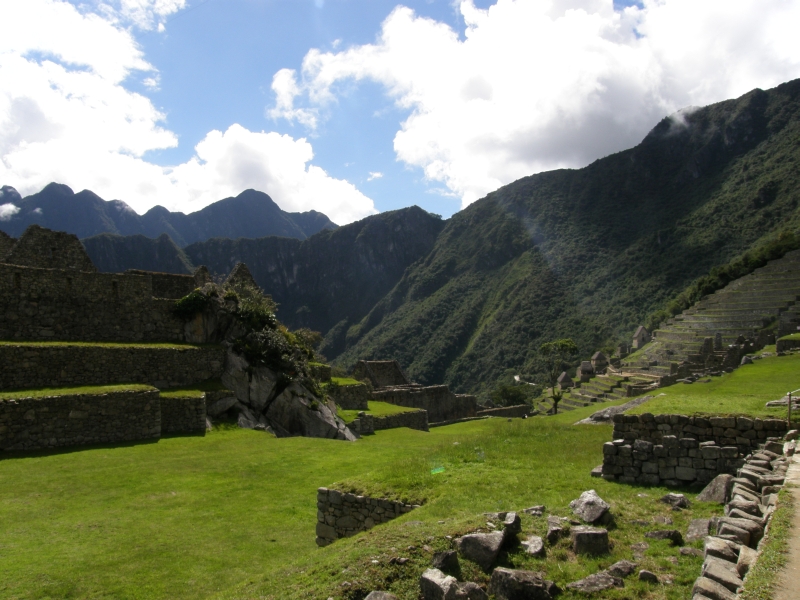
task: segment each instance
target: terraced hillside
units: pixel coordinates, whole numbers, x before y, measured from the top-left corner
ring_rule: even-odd
[[[697,357],[701,352],[705,339],[720,334],[722,347],[735,342],[739,336],[752,337],[776,324],[784,315],[789,316],[796,313],[795,305],[800,297],[800,250],[796,250],[733,282],[724,288],[707,296],[690,308],[668,321],[654,333],[654,340],[624,363],[629,367],[648,367],[655,372],[662,371],[669,372],[670,364],[684,361],[697,362]]]

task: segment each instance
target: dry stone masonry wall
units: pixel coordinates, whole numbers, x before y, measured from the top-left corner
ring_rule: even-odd
[[[477,416],[477,401],[475,396],[453,394],[446,385],[397,387],[372,391],[371,400],[382,401],[401,406],[426,410],[428,414],[428,419],[430,423]]]
[[[342,537],[348,537],[371,528],[380,523],[384,523],[409,512],[418,506],[385,499],[362,496],[322,487],[317,490],[317,511],[316,543],[320,546],[325,546]]]
[[[206,430],[206,399],[204,395],[191,397],[160,397],[161,423],[161,434],[186,434],[197,433],[204,434]]]
[[[164,388],[195,384],[222,375],[225,358],[225,349],[219,346],[201,346],[180,348],[73,345],[0,344],[0,362],[3,366],[0,376],[0,390],[66,386],[101,385],[116,383],[144,383]]]
[[[368,410],[369,391],[366,385],[362,384],[357,385],[335,386],[328,388],[328,392],[338,406],[346,410],[360,410],[364,411]]]
[[[123,391],[92,395],[69,395],[8,400],[0,400],[0,450],[12,450],[17,451],[59,447],[156,439],[160,437],[162,428],[159,395],[157,390]]]
[[[373,416],[373,428],[375,431],[403,427],[423,431],[428,431],[428,415],[426,411],[422,410],[411,411],[381,416]]]

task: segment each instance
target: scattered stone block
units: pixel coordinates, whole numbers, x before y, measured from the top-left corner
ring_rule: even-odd
[[[460,572],[460,567],[458,559],[457,552],[452,550],[440,552],[434,554],[432,565],[434,569],[438,569],[446,573],[452,574],[456,574]]]
[[[601,555],[609,553],[608,531],[605,529],[582,526],[572,527],[570,533],[573,547],[573,551],[577,554]]]
[[[505,541],[507,542],[521,532],[521,520],[519,516],[516,512],[508,512],[502,521],[503,525],[503,533],[505,537]]]
[[[510,569],[499,567],[493,571],[488,590],[489,594],[493,595],[496,600],[550,600],[552,596],[551,591],[555,591],[554,583],[544,580],[541,574],[530,571]]]
[[[650,547],[646,542],[639,542],[631,545],[633,555],[636,560],[641,560],[644,558],[646,550]]]
[[[696,548],[688,547],[681,547],[679,551],[681,555],[686,556],[693,556],[702,557],[704,552]]]
[[[683,545],[683,538],[680,532],[676,530],[658,530],[645,533],[645,537],[660,540],[670,540],[674,546],[679,546]]]
[[[396,595],[387,592],[381,591],[373,591],[366,596],[365,600],[398,600]]]
[[[634,572],[638,565],[632,561],[622,560],[611,565],[606,571],[613,576],[623,578],[629,576]]]
[[[694,542],[705,538],[709,533],[711,519],[694,519],[690,522],[685,539],[688,542]]]
[[[613,588],[619,588],[624,587],[624,583],[622,579],[614,576],[606,571],[601,571],[580,580],[570,583],[565,587],[586,594],[591,594],[604,591]]]
[[[723,504],[728,499],[732,485],[733,476],[728,474],[720,474],[713,479],[700,493],[695,499],[699,502],[713,502]]]
[[[685,509],[690,507],[690,504],[687,498],[682,494],[674,493],[670,492],[661,498],[660,501],[669,505],[674,508]]]
[[[611,506],[601,499],[595,490],[589,490],[581,494],[578,499],[574,500],[569,504],[574,514],[586,522],[592,524],[598,523],[604,520]]]
[[[457,539],[456,544],[459,554],[465,558],[474,562],[480,566],[484,571],[488,571],[496,559],[504,541],[504,534],[500,532],[469,534]]]
[[[658,576],[654,573],[650,571],[646,570],[640,570],[638,577],[639,581],[644,581],[650,583],[659,583]]]
[[[523,513],[533,516],[537,517],[542,516],[546,509],[544,505],[536,505],[538,506],[533,506],[522,510]]]
[[[420,590],[423,600],[450,600],[454,598],[458,585],[456,578],[445,574],[441,571],[437,569],[432,568],[424,571],[420,578]]]
[[[553,516],[547,517],[548,524],[548,528],[546,536],[547,541],[552,545],[556,544],[565,534],[565,530],[563,526],[563,522],[560,518]]]
[[[525,549],[526,553],[533,556],[542,558],[545,557],[545,553],[544,540],[538,536],[529,536],[526,540],[522,542],[522,545]]]

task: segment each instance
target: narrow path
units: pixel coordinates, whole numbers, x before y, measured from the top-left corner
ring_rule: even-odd
[[[792,533],[789,541],[788,558],[787,564],[779,575],[773,600],[798,600],[800,596],[798,585],[800,581],[800,456],[796,454],[792,457],[792,462],[787,473],[786,482],[794,485],[788,491],[792,494],[795,501],[795,511],[792,522]]]

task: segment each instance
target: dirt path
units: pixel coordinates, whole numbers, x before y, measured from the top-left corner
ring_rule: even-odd
[[[792,523],[792,533],[789,543],[788,563],[779,575],[778,582],[773,600],[800,600],[800,456],[795,455],[787,473],[786,483],[792,483],[794,487],[788,489],[792,493],[795,501],[795,511]]]

